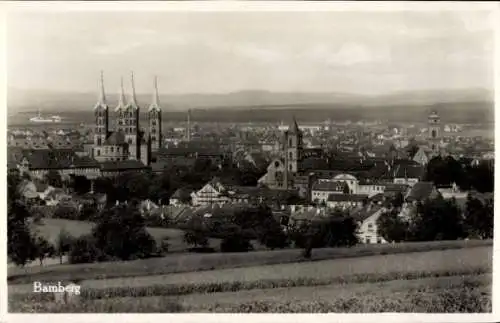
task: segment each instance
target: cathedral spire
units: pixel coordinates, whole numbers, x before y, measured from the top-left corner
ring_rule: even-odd
[[[131,100],[130,104],[134,109],[138,109],[137,99],[136,95],[134,79],[134,74],[132,70],[131,74],[131,78],[132,96],[132,102]]]
[[[119,100],[118,105],[115,110],[115,111],[119,111],[120,110],[125,109],[126,105],[126,101],[124,88],[123,83],[123,77],[121,77],[121,82]]]
[[[95,107],[95,108],[102,107],[107,108],[106,101],[106,99],[104,87],[104,81],[103,72],[101,69],[100,75],[99,88],[99,92],[98,101]]]
[[[291,122],[288,128],[288,132],[292,134],[295,133],[299,133],[299,128],[298,124],[294,115],[293,114]]]
[[[105,105],[106,104],[106,100],[104,86],[104,81],[103,72],[101,69],[100,76],[100,87],[99,102],[101,105]]]
[[[151,104],[149,109],[150,111],[154,109],[159,110],[160,110],[159,97],[157,79],[158,79],[156,75],[154,78],[154,91],[152,100],[152,104]]]

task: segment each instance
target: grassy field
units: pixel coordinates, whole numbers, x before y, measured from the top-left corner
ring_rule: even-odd
[[[36,230],[45,238],[53,243],[55,242],[59,234],[62,229],[66,230],[71,236],[76,237],[82,236],[90,233],[95,223],[90,222],[62,219],[44,218],[41,224],[36,226]],[[178,229],[160,228],[147,228],[148,232],[159,242],[163,237],[168,236],[170,240],[170,248],[173,252],[186,250],[189,246],[183,242],[183,231]]]
[[[491,243],[469,242],[450,242],[410,244],[395,246],[367,246],[363,248],[327,249],[316,250],[321,256],[336,255],[337,259],[275,264],[262,264],[243,267],[197,271],[197,267],[190,267],[196,262],[185,264],[177,263],[178,267],[169,270],[195,268],[188,272],[152,275],[146,270],[143,275],[102,279],[91,278],[94,266],[109,270],[112,264],[94,264],[87,268],[87,279],[79,283],[82,287],[79,303],[60,306],[54,303],[52,294],[32,294],[32,284],[9,284],[9,312],[91,312],[96,313],[121,312],[346,312],[491,312],[492,248]],[[219,261],[225,256],[232,257],[232,262],[257,255],[280,259],[298,250],[285,250],[241,254],[215,255],[188,255],[197,258],[220,256]],[[41,271],[23,278],[47,282],[58,280],[53,278],[58,271]],[[82,273],[82,266],[73,266],[60,266],[66,269],[62,273]],[[418,247],[420,252],[400,252]],[[440,250],[422,251],[437,246]],[[366,256],[369,249],[374,255]],[[399,253],[389,254],[396,249]]]
[[[210,254],[171,254],[166,257],[123,262],[100,263],[76,265],[62,265],[43,267],[17,268],[8,268],[8,278],[9,284],[28,284],[35,280],[44,281],[61,281],[72,279],[90,280],[119,278],[124,277],[140,277],[160,275],[178,273],[227,269],[267,265],[294,263],[302,261],[301,250],[293,249],[271,251],[258,251],[246,253]],[[392,244],[384,245],[360,245],[350,248],[326,248],[313,250],[313,261],[327,260],[378,255],[386,255],[416,252],[464,249],[475,249],[479,247],[491,247],[493,242],[489,240],[481,241],[474,241],[442,241],[436,242]]]

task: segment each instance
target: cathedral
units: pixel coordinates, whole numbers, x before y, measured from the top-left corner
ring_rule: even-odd
[[[120,93],[118,102],[116,106],[113,110],[114,124],[114,130],[110,128],[111,118],[110,109],[106,99],[104,87],[103,73],[101,72],[99,95],[98,101],[94,108],[95,124],[95,129],[93,137],[93,141],[92,154],[94,159],[100,162],[113,162],[129,160],[141,161],[145,165],[150,165],[152,153],[158,151],[162,144],[162,128],[161,109],[159,103],[159,99],[157,82],[157,78],[154,79],[154,93],[152,101],[148,108],[147,115],[147,131],[140,127],[140,107],[137,101],[134,82],[134,77],[131,73],[132,94],[129,100],[126,99],[122,79]]]

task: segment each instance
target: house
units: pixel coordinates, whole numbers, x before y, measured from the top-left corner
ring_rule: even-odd
[[[405,197],[405,202],[414,204],[418,202],[421,202],[427,199],[433,199],[439,196],[440,193],[432,182],[419,182],[414,185],[410,190]]]
[[[379,244],[388,242],[378,233],[377,221],[383,213],[387,211],[387,209],[383,207],[375,205],[369,204],[367,206],[351,215],[358,223],[358,237],[361,242],[367,244],[372,244],[377,243]]]
[[[152,211],[158,209],[159,207],[157,204],[148,199],[147,199],[143,201],[138,205],[139,210],[143,216],[151,214]]]
[[[266,174],[261,177],[258,181],[259,185],[265,186],[274,189],[285,189],[285,173],[286,169],[284,160],[281,158],[275,158],[271,162],[267,168]],[[288,176],[287,181],[288,179],[288,187],[291,187],[293,183],[293,176],[291,172],[288,172],[286,175]]]
[[[415,154],[413,158],[413,160],[421,165],[427,165],[431,159],[432,157],[432,152],[427,148],[423,146],[420,146]]]
[[[19,184],[18,191],[23,198],[28,200],[38,198],[39,196],[38,190],[34,182],[27,180],[25,180]]]
[[[396,184],[403,184],[407,185],[411,187],[423,179],[425,174],[425,167],[419,164],[417,165],[406,163],[399,163],[395,165],[392,171],[393,183]]]
[[[351,208],[362,207],[368,200],[368,195],[356,194],[330,194],[327,201],[327,208],[334,208],[347,209]]]
[[[217,177],[213,179],[199,190],[195,192],[191,193],[191,197],[193,205],[222,204],[239,202],[241,203],[262,202],[264,198],[261,193],[266,190],[258,187],[249,187],[234,185],[234,183],[222,180]]]
[[[175,205],[173,206],[181,205],[185,205],[190,203],[186,202],[191,199],[191,195],[193,192],[193,190],[185,188],[178,188],[172,195],[169,200],[169,205]]]
[[[313,184],[311,191],[311,201],[318,203],[326,202],[328,198],[331,194],[343,194],[349,191],[349,187],[345,182],[337,181],[325,181],[320,179]]]
[[[109,177],[115,177],[122,173],[127,172],[141,172],[149,169],[149,167],[145,165],[139,160],[124,160],[120,161],[108,161],[100,163],[100,168],[102,176]]]
[[[69,177],[69,175],[78,175],[85,176],[90,179],[94,179],[100,176],[101,172],[100,166],[98,162],[88,157],[79,157],[70,149],[45,149],[33,150],[30,149],[22,151],[22,156],[19,160],[17,167],[20,170],[21,174],[26,173],[30,174],[34,178],[42,179],[51,171],[56,171],[63,177]]]
[[[457,183],[453,183],[451,187],[447,188],[438,188],[438,190],[441,195],[444,199],[449,199],[453,198],[458,199],[466,199],[467,197],[468,192],[464,191],[461,191],[456,184]]]
[[[409,191],[410,187],[406,184],[397,184],[389,183],[385,185],[385,188],[383,194],[385,198],[392,199],[398,194],[402,194],[404,198],[404,196],[406,196]]]
[[[309,222],[322,219],[326,216],[326,212],[324,208],[310,207],[303,208],[303,207],[296,209],[292,207],[291,209],[290,216],[288,224],[289,227],[296,227]]]

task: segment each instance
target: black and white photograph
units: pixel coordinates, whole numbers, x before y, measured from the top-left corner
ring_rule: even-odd
[[[123,3],[38,4],[5,6],[6,28],[6,186],[6,292],[8,313],[90,313],[493,313],[494,164],[495,160],[495,4],[443,5],[429,2],[392,8],[367,2],[341,6],[282,2],[271,8],[257,2],[240,6],[209,2],[198,4],[207,10],[196,10],[196,4],[145,6],[141,10],[127,9]]]

